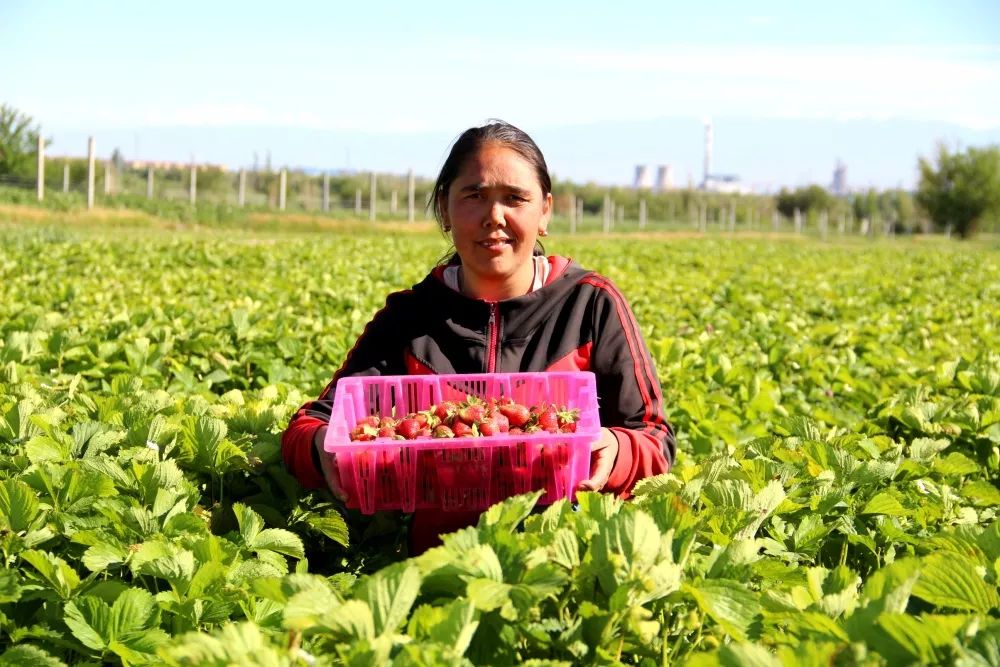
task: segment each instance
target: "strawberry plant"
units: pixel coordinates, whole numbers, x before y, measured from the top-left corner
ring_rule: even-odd
[[[655,362],[680,450],[671,473],[641,482],[628,502],[595,493],[539,508],[537,493],[513,497],[484,511],[476,524],[445,537],[444,546],[407,559],[405,518],[389,512],[366,518],[344,508],[328,492],[305,492],[282,469],[278,439],[293,410],[318,394],[387,293],[418,281],[443,250],[439,238],[414,232],[388,235],[159,229],[154,225],[110,231],[49,223],[0,222],[0,612],[0,664],[519,664],[533,660],[546,664],[992,664],[1000,641],[1000,335],[996,327],[1000,264],[995,247],[909,242],[871,244],[742,239],[554,240],[551,247],[609,276],[629,298]],[[479,433],[544,428],[528,409],[500,403],[465,425]],[[452,435],[457,403],[392,421],[396,435]],[[547,425],[562,430],[571,418],[541,405]],[[394,256],[391,266],[370,262],[373,256]]]

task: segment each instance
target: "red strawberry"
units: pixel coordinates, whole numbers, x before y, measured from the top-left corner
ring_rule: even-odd
[[[486,407],[482,400],[474,397],[470,396],[466,402],[460,405],[456,414],[457,418],[466,424],[470,426],[484,419],[486,415]]]
[[[508,432],[511,435],[515,435],[522,434],[525,432],[519,427],[511,427]]]
[[[537,414],[537,424],[539,428],[545,431],[553,433],[558,432],[560,424],[559,423],[558,414],[553,406],[550,406]]]
[[[353,441],[369,441],[375,439],[378,433],[376,428],[368,424],[359,424],[350,432],[350,439]]]
[[[492,436],[497,435],[501,432],[497,420],[486,418],[477,423],[477,427],[481,436]]]
[[[442,424],[436,427],[433,432],[433,437],[438,438],[450,438],[455,437],[454,431],[446,425]]]
[[[396,431],[393,427],[383,426],[378,429],[377,433],[377,437],[382,438],[394,438],[396,435]]]
[[[432,428],[425,426],[418,430],[416,437],[421,438],[432,437],[433,433]]]
[[[471,437],[475,435],[474,428],[463,421],[456,420],[452,427],[451,427],[455,437]]]
[[[509,419],[506,416],[499,412],[492,415],[492,419],[496,422],[497,430],[501,433],[505,433],[509,431],[510,427]]]
[[[457,408],[457,404],[453,401],[448,401],[446,400],[432,407],[433,414],[442,422],[448,422],[454,414]]]
[[[369,426],[376,429],[381,426],[379,417],[375,415],[369,415],[360,419],[357,423],[358,426]]]
[[[391,417],[385,416],[379,419],[379,428],[395,428],[397,421]]]
[[[557,412],[557,416],[560,430],[562,432],[576,432],[576,424],[579,420],[580,409],[567,409],[564,407]]]
[[[508,420],[510,427],[516,427],[521,428],[528,422],[531,416],[528,410],[525,406],[519,404],[512,401],[499,405],[499,412]]]
[[[407,417],[400,421],[396,428],[397,433],[407,439],[412,439],[416,438],[418,433],[422,426],[416,417]]]

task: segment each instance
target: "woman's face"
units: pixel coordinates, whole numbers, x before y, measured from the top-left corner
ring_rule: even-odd
[[[444,208],[444,222],[450,228],[456,250],[462,261],[462,291],[471,296],[491,300],[499,300],[528,293],[534,273],[532,254],[537,236],[546,229],[551,216],[552,195],[543,193],[533,166],[518,153],[502,144],[488,143],[467,159],[449,188]]]

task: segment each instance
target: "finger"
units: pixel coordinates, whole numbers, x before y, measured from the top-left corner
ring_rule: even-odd
[[[606,485],[614,466],[615,458],[615,453],[610,451],[607,447],[593,452],[593,461],[591,473],[591,478],[580,483],[579,489],[589,491],[599,491]]]

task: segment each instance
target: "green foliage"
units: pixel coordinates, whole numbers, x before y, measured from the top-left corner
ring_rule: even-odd
[[[8,175],[24,178],[29,178],[34,175],[40,130],[31,117],[6,104],[0,104],[0,176]]]
[[[834,200],[827,190],[817,185],[812,185],[792,191],[783,188],[776,198],[776,209],[787,218],[793,217],[795,209],[799,210],[802,215],[812,212],[817,213],[829,209],[833,206]]]
[[[536,494],[511,498],[418,558],[406,559],[405,520],[390,514],[364,518],[342,509],[325,492],[306,493],[281,467],[279,436],[293,410],[320,391],[386,293],[416,282],[445,248],[438,236],[313,235],[130,230],[128,234],[26,224],[0,228],[0,558],[0,665],[96,663],[195,665],[410,664],[988,664],[999,656],[1000,561],[1000,341],[994,322],[1000,271],[995,249],[922,243],[849,245],[709,239],[635,242],[552,239],[550,250],[577,257],[612,278],[629,297],[655,361],[681,453],[671,474],[641,481],[629,503],[596,493],[540,509]]]
[[[950,152],[945,145],[940,144],[934,163],[924,157],[919,160],[920,176],[916,198],[919,205],[939,228],[951,227],[963,238],[974,235],[980,225],[988,221],[995,221],[1000,215],[1000,147],[996,146],[981,148],[971,147],[961,152]]]

